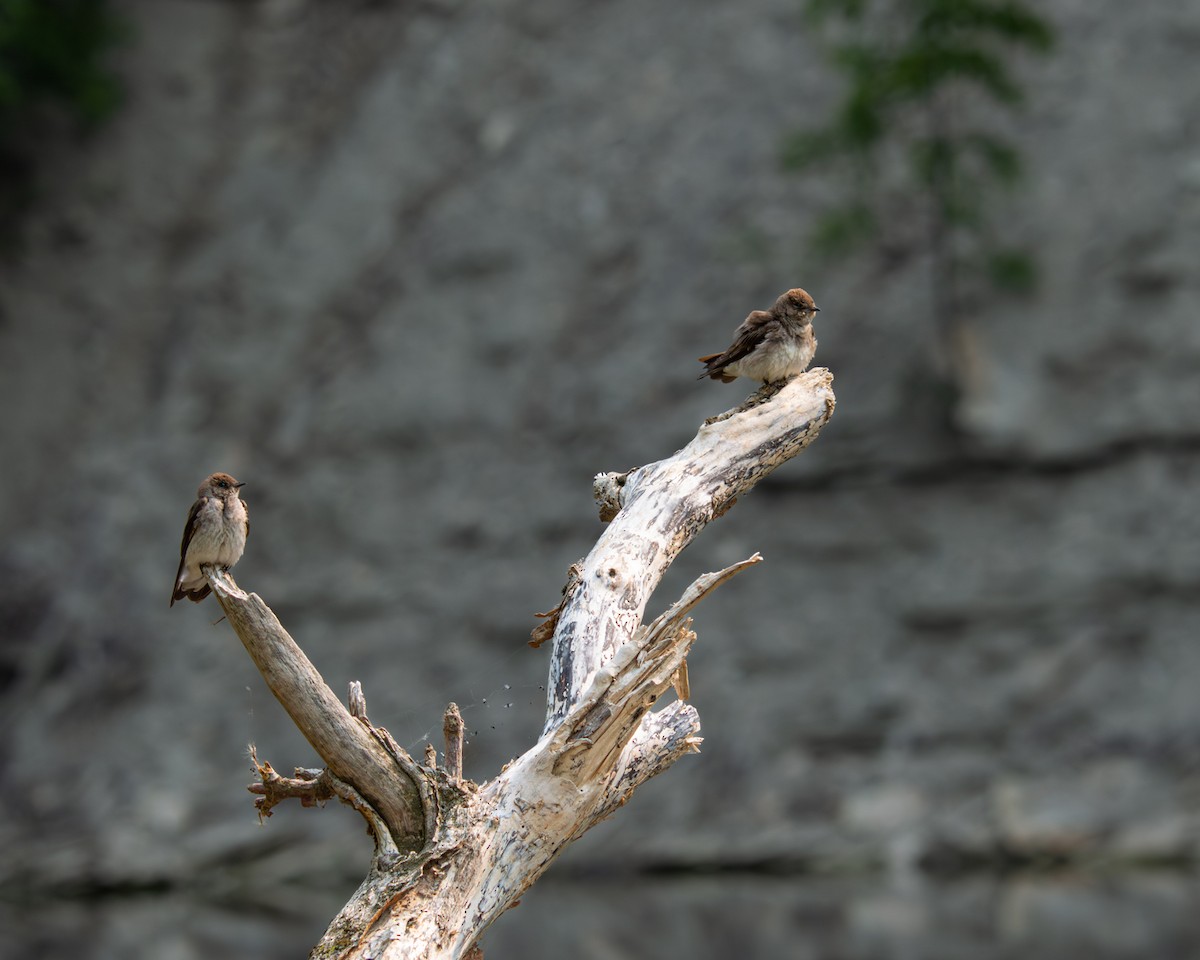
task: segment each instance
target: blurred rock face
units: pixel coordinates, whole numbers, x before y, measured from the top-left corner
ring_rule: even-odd
[[[280,769],[315,760],[263,687],[213,603],[167,611],[182,522],[198,481],[216,469],[244,478],[253,527],[236,579],[269,602],[336,689],[361,678],[372,717],[417,751],[452,698],[465,707],[468,774],[484,780],[538,734],[546,657],[525,647],[533,612],[554,604],[567,568],[598,535],[589,478],[666,456],[746,390],[695,381],[695,356],[721,347],[744,314],[800,283],[820,302],[818,363],[834,369],[840,410],[818,443],[705,533],[671,573],[660,607],[691,577],[761,550],[768,562],[701,608],[690,685],[705,724],[704,754],[681,764],[569,857],[654,862],[885,861],[894,865],[1101,851],[1166,859],[1196,854],[1198,620],[1200,325],[1196,324],[1200,181],[1183,123],[1200,105],[1177,77],[1200,12],[1183,0],[1149,9],[1058,3],[1063,49],[1039,71],[1019,137],[1032,177],[1004,225],[1042,261],[1044,288],[1031,303],[983,297],[968,324],[972,360],[955,401],[938,393],[926,263],[920,249],[883,269],[869,255],[817,273],[803,260],[803,224],[830,186],[779,171],[777,142],[834,93],[790,2],[685,7],[624,3],[214,4],[197,1],[126,5],[137,38],[122,53],[130,100],[116,121],[83,147],[49,156],[22,255],[0,274],[0,449],[8,466],[0,509],[0,681],[4,682],[0,834],[12,875],[133,882],[192,875],[200,864],[261,857],[278,873],[304,873],[315,857],[339,878],[361,874],[368,843],[349,811],[283,811],[258,832],[248,795],[247,742]]]

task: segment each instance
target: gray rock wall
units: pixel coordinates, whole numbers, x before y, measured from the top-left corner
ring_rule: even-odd
[[[818,443],[703,534],[659,593],[664,606],[690,577],[761,550],[768,561],[704,604],[690,676],[706,744],[568,854],[566,862],[660,864],[963,863],[1015,855],[1187,860],[1198,855],[1200,612],[1200,276],[1200,87],[1186,81],[1200,38],[1200,7],[1185,0],[1140,6],[1055,0],[1059,52],[1022,67],[1031,105],[1014,129],[1031,176],[1000,220],[1041,262],[1045,280],[1033,301],[982,296],[968,319],[975,360],[953,409],[937,399],[927,257],[918,246],[885,263],[868,254],[816,271],[804,258],[805,225],[830,197],[830,182],[780,171],[779,139],[822,114],[837,90],[792,3],[319,3],[124,2],[135,36],[119,58],[130,100],[92,141],[49,152],[22,255],[0,268],[0,446],[6,466],[0,506],[0,837],[7,875],[46,881],[191,882],[247,859],[265,876],[322,874],[352,885],[369,849],[352,812],[282,810],[260,831],[245,790],[249,741],[279,769],[315,760],[266,692],[213,603],[167,610],[179,534],[197,482],[215,468],[245,479],[253,532],[237,580],[265,597],[336,689],[361,678],[373,718],[415,749],[437,729],[445,701],[459,701],[471,730],[467,773],[484,780],[536,737],[546,657],[525,647],[528,631],[598,532],[589,479],[669,454],[747,388],[695,382],[695,356],[721,348],[740,318],[791,285],[804,284],[822,305],[818,362],[835,371],[840,410]]]

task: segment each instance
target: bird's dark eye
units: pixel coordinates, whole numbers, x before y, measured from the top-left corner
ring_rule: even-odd
[[[229,485],[228,482],[222,480],[218,482],[218,486],[222,488],[228,488]]]

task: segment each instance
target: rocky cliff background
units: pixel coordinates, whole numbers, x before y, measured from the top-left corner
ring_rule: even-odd
[[[1044,8],[1060,34],[1055,55],[1020,65],[1030,104],[1011,129],[1030,173],[999,222],[1042,266],[1037,294],[975,296],[965,321],[972,352],[955,397],[939,390],[928,256],[919,246],[813,266],[804,229],[833,189],[827,176],[789,174],[778,161],[783,137],[828,109],[838,89],[794,2],[422,2],[124,0],[129,39],[114,56],[127,96],[115,118],[83,142],[63,136],[38,157],[40,193],[0,269],[0,683],[0,842],[5,890],[42,904],[61,893],[139,893],[4,911],[21,955],[123,956],[302,955],[363,874],[370,843],[349,809],[281,810],[260,828],[250,805],[247,743],[280,769],[314,762],[211,603],[167,609],[181,527],[199,480],[218,468],[245,480],[253,531],[236,579],[265,598],[336,689],[362,679],[373,719],[418,752],[454,699],[469,723],[468,774],[482,781],[535,739],[543,709],[546,656],[525,646],[534,612],[554,604],[566,570],[598,536],[590,477],[666,456],[749,389],[695,381],[697,355],[722,348],[741,317],[800,284],[821,304],[818,362],[834,370],[839,410],[818,442],[703,534],[660,590],[662,607],[695,575],[761,550],[767,560],[702,607],[690,675],[706,743],[578,845],[486,941],[491,956],[799,955],[887,956],[926,935],[976,956],[1035,956],[1085,944],[1095,956],[1142,955],[1200,943],[1193,869],[1200,854],[1200,274],[1199,7],[1184,0],[1145,5],[1057,0]],[[1105,875],[1047,872],[1063,865],[1106,866]]]

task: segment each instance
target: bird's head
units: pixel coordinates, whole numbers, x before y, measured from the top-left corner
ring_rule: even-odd
[[[239,496],[240,487],[244,486],[243,482],[238,481],[227,473],[219,472],[211,475],[201,484],[198,493],[198,498],[212,497],[224,500],[235,499]]]
[[[803,288],[793,288],[781,295],[777,300],[774,306],[774,312],[782,319],[804,322],[811,322],[815,314],[819,309],[815,304],[812,298]]]

